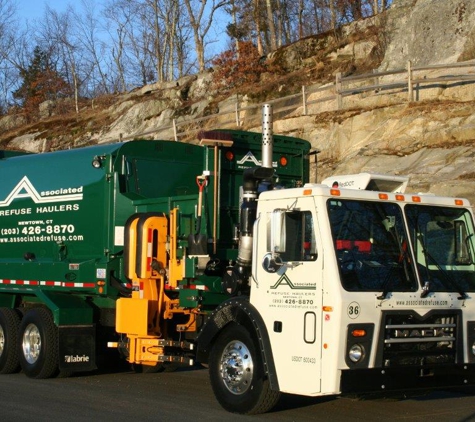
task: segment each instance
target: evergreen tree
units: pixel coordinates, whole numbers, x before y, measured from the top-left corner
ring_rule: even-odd
[[[47,100],[55,100],[66,97],[71,95],[71,90],[66,82],[57,71],[53,69],[50,56],[38,46],[34,49],[32,61],[27,68],[20,71],[20,75],[23,81],[19,89],[13,92],[13,97],[21,103],[27,115],[32,116],[37,114],[39,104]]]

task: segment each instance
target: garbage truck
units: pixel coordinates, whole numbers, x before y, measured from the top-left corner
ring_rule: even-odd
[[[211,387],[221,407],[231,412],[250,414],[266,412],[276,404],[282,392],[310,396],[380,393],[473,385],[475,381],[475,244],[472,208],[466,199],[407,193],[407,177],[367,173],[329,177],[318,184],[308,182],[310,143],[299,138],[272,134],[272,110],[268,104],[263,109],[262,133],[233,130],[202,131],[196,144],[145,140],[101,145],[42,154],[1,153],[0,164],[0,374],[22,371],[30,378],[45,378],[96,369],[104,349],[117,353],[138,372],[162,371],[178,365],[202,364],[208,367]]]

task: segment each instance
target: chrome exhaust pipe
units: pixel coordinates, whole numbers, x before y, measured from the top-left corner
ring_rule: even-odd
[[[261,166],[267,168],[273,168],[273,110],[271,104],[264,104],[262,110],[262,161]]]
[[[242,293],[247,293],[250,287],[248,282],[251,272],[253,237],[253,227],[257,217],[257,203],[259,182],[271,180],[274,172],[273,165],[273,135],[272,106],[268,104],[263,105],[262,140],[262,158],[260,167],[249,168],[244,171],[243,178],[243,188],[240,218],[240,226],[238,256],[235,264],[227,268],[222,280],[222,287],[224,292],[232,296]]]

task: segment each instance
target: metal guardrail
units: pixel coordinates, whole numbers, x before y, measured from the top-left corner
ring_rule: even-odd
[[[264,102],[273,105],[274,115],[281,119],[283,113],[287,115],[298,113],[297,115],[308,115],[310,106],[328,102],[334,102],[334,106],[329,110],[339,110],[344,108],[343,98],[366,93],[376,93],[380,95],[393,95],[396,89],[398,93],[407,92],[406,102],[415,101],[414,89],[419,90],[427,88],[427,84],[445,84],[451,82],[462,83],[475,82],[475,61],[467,62],[416,67],[414,68],[409,60],[406,68],[382,72],[375,72],[352,76],[343,76],[341,72],[336,75],[334,82],[324,85],[318,85],[302,86],[302,92]],[[199,118],[187,119],[183,117],[173,120],[172,125],[164,126],[129,136],[125,139],[134,139],[151,135],[164,139],[189,141],[196,138],[198,132],[216,127],[225,128],[249,128],[260,124],[262,103],[244,106],[237,95],[234,109]],[[450,74],[433,77],[428,77],[419,73],[437,70],[459,69],[457,68],[473,68],[472,73]],[[382,77],[402,75],[400,79],[386,82],[381,82]],[[319,94],[323,96],[311,99]],[[314,109],[313,114],[319,114]]]

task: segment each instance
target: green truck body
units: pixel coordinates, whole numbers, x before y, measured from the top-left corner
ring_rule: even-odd
[[[131,280],[126,277],[124,246],[127,223],[134,215],[164,215],[167,219],[172,209],[177,209],[177,256],[189,261],[177,295],[183,308],[200,307],[200,312],[210,312],[228,296],[223,290],[221,282],[227,267],[235,261],[238,253],[236,236],[239,231],[241,188],[245,169],[260,166],[262,134],[228,130],[214,132],[214,136],[231,142],[207,146],[165,141],[135,141],[39,154],[20,154],[1,152],[0,160],[0,307],[18,311],[22,316],[32,309],[43,308],[49,310],[58,332],[59,368],[64,371],[82,371],[96,368],[97,348],[117,338],[115,331],[115,311],[117,298],[131,293]],[[274,168],[273,183],[283,187],[298,187],[308,180],[308,161],[309,143],[300,139],[275,135],[273,156]],[[187,256],[190,236],[205,238],[204,247],[212,267],[197,271],[196,258]],[[197,205],[201,195],[202,216],[198,224]],[[197,176],[207,181],[199,186]],[[32,377],[42,377],[33,372]]]

